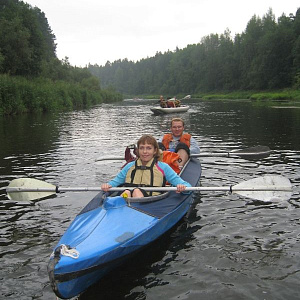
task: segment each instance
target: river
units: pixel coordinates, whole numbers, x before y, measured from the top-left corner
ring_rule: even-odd
[[[218,158],[213,156],[202,158],[201,186],[226,186],[264,175],[282,175],[290,179],[293,185],[293,194],[290,200],[267,204],[257,203],[243,197],[222,192],[203,192],[195,195],[193,206],[187,215],[173,230],[136,256],[133,260],[123,266],[83,294],[79,299],[198,299],[228,299],[232,300],[251,299],[300,299],[300,164],[300,109],[267,107],[244,101],[189,101],[190,110],[180,115],[186,121],[186,130],[196,138],[203,152],[230,151],[260,145],[267,145],[273,150],[269,157],[258,160],[249,160],[238,158]],[[0,158],[0,249],[1,265],[0,276],[1,284],[0,299],[56,299],[49,284],[47,269],[49,256],[60,237],[78,212],[96,194],[92,192],[73,192],[63,193],[29,203],[18,203],[7,200],[5,188],[12,179],[22,177],[36,178],[64,187],[99,186],[113,177],[122,165],[121,161],[96,162],[97,158],[108,156],[122,156],[127,145],[134,143],[144,132],[159,137],[168,130],[171,115],[155,116],[149,111],[154,101],[140,101],[126,101],[112,105],[105,104],[88,110],[34,116],[28,115],[5,117],[0,118],[0,135],[1,139]]]

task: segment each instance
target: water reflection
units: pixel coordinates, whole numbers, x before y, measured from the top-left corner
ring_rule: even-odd
[[[297,131],[300,126],[300,110],[287,110],[256,106],[249,102],[196,102],[190,101],[191,110],[181,115],[185,120],[187,129],[197,140],[204,152],[227,151],[265,144],[274,150],[269,157],[257,161],[238,158],[221,158],[211,157],[201,158],[203,171],[201,186],[226,186],[266,174],[281,175],[289,177],[294,186],[294,193],[289,201],[269,204],[256,204],[241,197],[220,192],[213,193],[207,192],[196,196],[194,205],[185,219],[169,233],[135,259],[134,266],[130,263],[83,295],[81,299],[93,299],[101,293],[105,299],[152,299],[160,297],[166,299],[213,299],[296,299],[300,298],[298,285],[300,273],[299,259],[300,247],[298,230],[300,221],[299,198],[300,169],[299,165],[300,147]],[[1,217],[0,238],[2,268],[0,274],[2,281],[1,296],[10,299],[54,299],[48,280],[46,267],[52,248],[77,213],[93,197],[95,193],[65,193],[32,203],[14,203],[7,200],[4,189],[10,180],[17,177],[34,177],[63,187],[74,186],[97,186],[107,181],[120,169],[122,162],[116,161],[100,163],[94,161],[101,156],[123,156],[125,146],[134,143],[144,132],[158,137],[169,128],[172,116],[153,116],[150,111],[151,101],[135,102],[127,101],[116,105],[104,105],[88,110],[48,115],[10,117],[1,119],[0,178],[0,213]]]

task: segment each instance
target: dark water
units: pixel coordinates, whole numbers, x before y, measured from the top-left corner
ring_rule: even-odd
[[[207,192],[196,195],[194,205],[184,219],[175,228],[118,270],[82,295],[80,299],[266,299],[300,299],[300,167],[299,163],[300,157],[300,109],[282,109],[256,106],[249,102],[190,102],[191,110],[181,115],[186,120],[186,128],[198,141],[204,152],[227,151],[259,145],[268,145],[273,151],[270,157],[256,161],[232,158],[201,157],[203,172],[201,186],[226,186],[264,175],[283,175],[290,179],[294,187],[294,193],[290,200],[267,204],[258,204],[236,195]],[[77,213],[96,194],[91,192],[76,193],[69,192],[31,203],[15,203],[6,199],[5,188],[12,179],[20,177],[32,177],[65,187],[98,186],[116,174],[123,162],[94,162],[98,158],[104,156],[123,156],[125,146],[133,143],[145,132],[158,137],[168,129],[171,116],[153,116],[149,109],[153,102],[127,101],[115,106],[105,105],[89,110],[50,115],[9,117],[0,119],[1,146],[0,151],[0,181],[2,189],[0,193],[0,250],[1,266],[0,273],[0,299],[55,299],[48,281],[47,263],[53,247]]]

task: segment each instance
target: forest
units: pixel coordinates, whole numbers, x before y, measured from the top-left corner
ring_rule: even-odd
[[[122,95],[111,88],[104,89],[100,88],[100,80],[86,68],[71,67],[67,57],[59,61],[56,55],[56,38],[49,25],[45,14],[38,8],[17,0],[0,0],[0,115],[6,115],[33,112],[43,112],[70,109],[78,109],[108,101],[122,101]]]
[[[200,95],[204,93],[239,91],[274,91],[286,89],[300,90],[300,9],[298,8],[295,15],[291,14],[287,16],[283,14],[276,20],[271,8],[263,17],[254,15],[248,22],[246,28],[243,32],[232,37],[229,29],[225,30],[223,34],[211,34],[202,38],[198,44],[189,45],[183,49],[177,49],[163,53],[157,52],[155,56],[146,58],[135,62],[125,59],[107,63],[103,66],[89,65],[88,69],[101,80],[102,87],[114,86],[117,91],[129,95],[149,95],[166,94],[170,95],[187,94]]]
[[[214,33],[201,38],[198,44],[189,45],[185,48],[163,53],[159,52],[153,57],[148,57],[136,62],[125,59],[107,63],[103,66],[89,64],[85,69],[70,65],[67,57],[61,60],[56,55],[56,38],[49,25],[45,14],[39,9],[19,0],[0,0],[0,115],[75,109],[79,109],[105,102],[113,102],[122,100],[124,95],[176,95],[191,94],[196,98],[204,94],[236,92],[240,94],[249,91],[263,92],[268,91],[295,91],[298,98],[300,89],[300,9],[288,16],[283,14],[276,20],[271,8],[263,17],[254,15],[248,22],[246,28],[243,32],[232,37],[229,28],[221,34]]]

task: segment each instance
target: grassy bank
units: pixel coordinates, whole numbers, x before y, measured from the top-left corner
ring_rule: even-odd
[[[39,78],[29,80],[23,77],[14,77],[7,75],[0,75],[0,114],[5,115],[38,112],[45,112],[59,110],[68,110],[85,108],[94,105],[105,102],[113,102],[122,100],[122,95],[112,90],[101,90],[100,87],[90,86],[85,86],[81,84],[62,81],[53,81],[49,79]]]
[[[253,91],[239,91],[226,93],[210,94],[205,94],[193,95],[193,98],[200,98],[204,100],[220,100],[231,99],[235,100],[240,99],[246,99],[254,101],[278,101],[289,102],[294,104],[297,103],[300,105],[300,90],[284,90],[282,91],[263,92]]]
[[[253,91],[240,91],[228,92],[208,93],[204,93],[192,94],[192,99],[211,100],[249,100],[253,101],[266,102],[273,101],[285,103],[285,104],[290,103],[296,105],[300,105],[300,90],[295,90],[289,89],[291,90],[273,91],[269,92]],[[137,97],[143,99],[159,99],[159,95],[138,95]],[[183,98],[186,94],[180,94],[176,96],[178,99]]]

